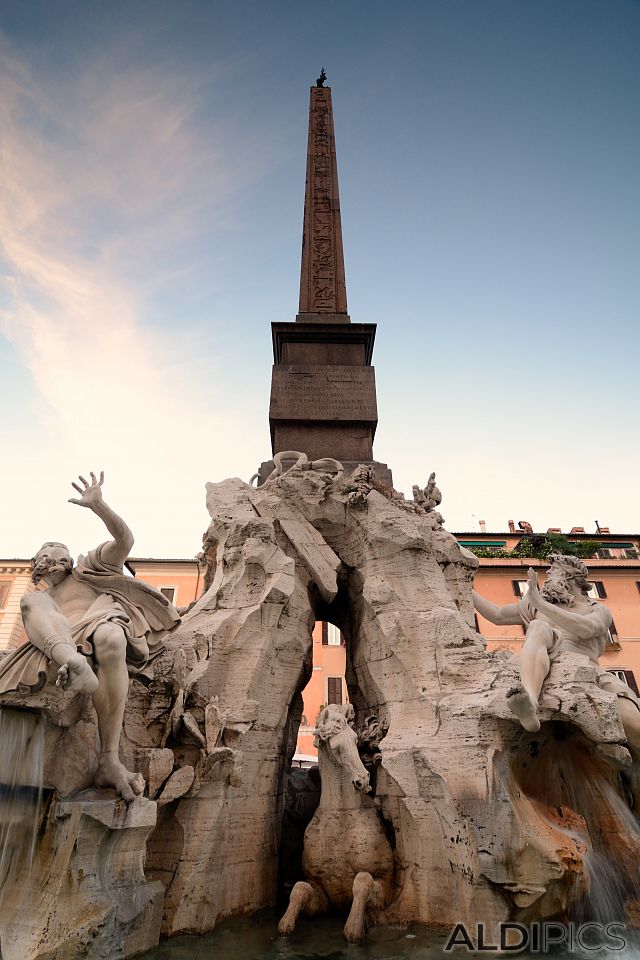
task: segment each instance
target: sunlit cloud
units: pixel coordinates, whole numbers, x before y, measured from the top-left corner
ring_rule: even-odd
[[[216,397],[211,374],[206,378],[207,402],[196,376],[199,344],[189,334],[154,327],[146,300],[167,281],[156,261],[174,252],[174,269],[180,269],[179,246],[196,237],[204,216],[212,217],[223,198],[245,173],[226,167],[213,124],[204,134],[192,120],[200,90],[193,77],[170,71],[165,65],[116,72],[98,64],[65,89],[46,89],[4,43],[0,80],[3,90],[0,117],[3,133],[3,161],[0,219],[8,304],[1,317],[2,329],[30,373],[39,398],[33,428],[54,437],[62,460],[81,455],[80,470],[109,465],[117,473],[142,467],[155,472],[157,493],[164,484],[167,496],[177,493],[179,451],[190,451],[200,488],[207,478],[201,436],[215,436],[219,445],[237,443],[238,425]]]

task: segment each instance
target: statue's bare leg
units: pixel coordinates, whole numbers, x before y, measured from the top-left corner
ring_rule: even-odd
[[[98,679],[84,656],[78,652],[72,638],[69,622],[52,598],[45,592],[36,591],[23,597],[21,603],[21,612],[25,629],[30,642],[44,653],[58,668],[57,684],[66,690],[90,694],[97,690]]]
[[[129,772],[119,760],[119,744],[129,681],[126,663],[126,639],[122,628],[112,622],[97,627],[92,637],[99,681],[99,685],[93,696],[93,702],[97,714],[101,750],[95,781],[97,786],[113,786],[127,802],[144,792],[144,780],[141,774]]]
[[[297,919],[302,911],[306,916],[311,916],[328,911],[329,907],[329,901],[324,891],[320,886],[303,881],[299,881],[294,886],[291,893],[288,908],[278,924],[278,933],[284,937],[293,933]]]
[[[537,715],[539,698],[543,683],[550,670],[549,652],[553,643],[553,630],[548,624],[535,620],[529,624],[523,646],[519,656],[521,682],[507,691],[507,703],[524,728],[532,733],[540,730],[540,722]]]
[[[364,940],[366,929],[366,918],[368,909],[380,910],[384,905],[384,889],[381,883],[375,880],[369,872],[362,871],[357,874],[353,883],[353,899],[351,909],[344,928],[344,936],[347,941],[353,943],[358,943]]]

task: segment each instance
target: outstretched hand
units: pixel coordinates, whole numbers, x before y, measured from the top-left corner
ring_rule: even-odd
[[[91,484],[82,476],[78,477],[84,486],[83,490],[77,483],[72,482],[73,488],[80,494],[80,498],[70,498],[67,502],[92,509],[98,503],[102,501],[102,486],[104,482],[104,471],[101,471],[99,482],[93,472],[89,473],[92,480]]]
[[[528,570],[528,591],[527,596],[534,605],[539,598],[540,600],[540,595],[538,585],[538,581],[537,572],[531,566]]]

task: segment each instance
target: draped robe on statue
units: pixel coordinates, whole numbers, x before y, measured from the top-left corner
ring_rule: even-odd
[[[164,595],[146,583],[125,575],[122,568],[108,564],[102,558],[104,543],[84,556],[80,556],[70,575],[94,589],[98,596],[84,613],[68,619],[73,640],[79,651],[89,657],[93,656],[92,636],[99,625],[112,621],[122,627],[127,642],[126,659],[130,673],[138,673],[162,648],[162,636],[180,623],[180,617],[176,609]],[[43,688],[47,680],[49,661],[43,652],[28,641],[0,661],[0,695],[14,692],[24,695],[36,692]]]

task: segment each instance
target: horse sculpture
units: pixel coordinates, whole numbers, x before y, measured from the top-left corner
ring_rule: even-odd
[[[304,834],[303,870],[307,879],[296,883],[292,890],[289,905],[278,926],[280,935],[292,934],[300,912],[310,916],[329,911],[330,906],[350,910],[344,929],[345,939],[350,942],[362,942],[367,923],[372,923],[393,897],[394,855],[377,810],[366,794],[369,790],[369,775],[358,754],[356,733],[348,721],[354,716],[351,705],[331,705],[322,711],[317,720],[316,733],[321,783],[320,803]]]

